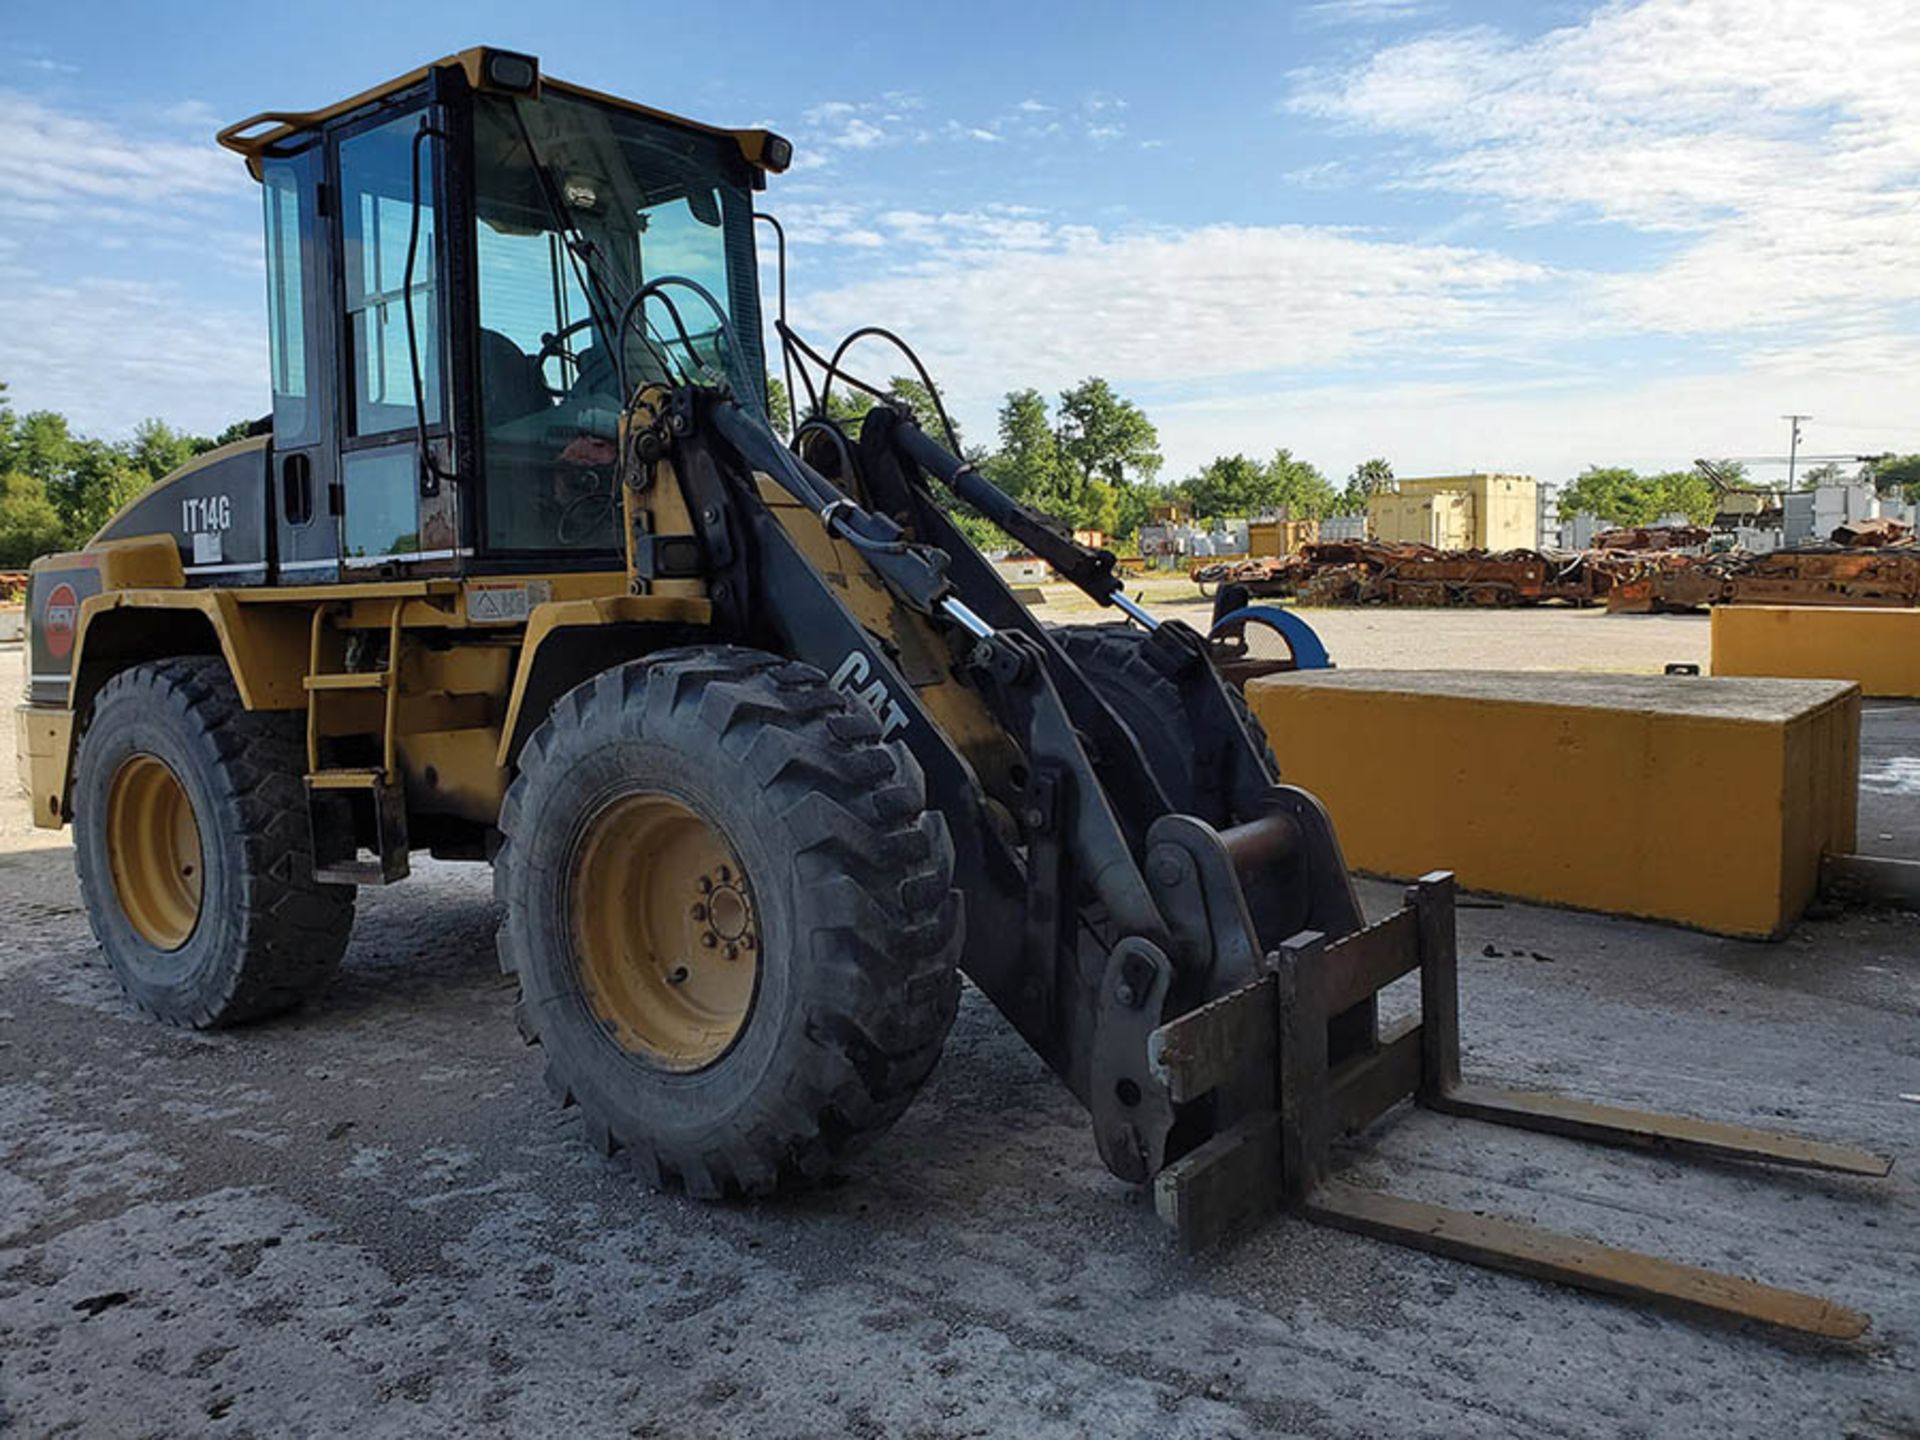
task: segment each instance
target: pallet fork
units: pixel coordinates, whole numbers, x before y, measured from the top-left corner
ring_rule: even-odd
[[[1636,1301],[1745,1320],[1830,1339],[1854,1340],[1868,1329],[1868,1317],[1824,1299],[1547,1231],[1525,1223],[1452,1209],[1360,1187],[1329,1172],[1334,1140],[1361,1134],[1405,1099],[1445,1113],[1605,1144],[1654,1150],[1694,1159],[1738,1160],[1872,1177],[1888,1175],[1892,1160],[1863,1150],[1730,1125],[1631,1110],[1461,1080],[1453,875],[1435,871],[1408,888],[1403,909],[1332,944],[1313,931],[1294,936],[1268,957],[1266,971],[1248,984],[1158,1028],[1149,1046],[1153,1071],[1179,1103],[1232,1089],[1244,1119],[1165,1167],[1155,1179],[1156,1207],[1189,1249],[1203,1249],[1271,1208],[1275,1197],[1309,1220],[1430,1252]],[[1375,1016],[1378,991],[1415,970],[1419,975],[1421,1016],[1381,1036]],[[1355,1015],[1373,1032],[1339,1057],[1339,1028]],[[1259,1093],[1246,1102],[1250,1076]]]

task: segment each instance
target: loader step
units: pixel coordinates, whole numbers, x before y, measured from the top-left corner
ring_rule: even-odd
[[[310,692],[314,691],[383,690],[387,684],[387,671],[348,671],[344,672],[309,674],[303,679],[304,688]]]
[[[312,772],[305,777],[310,789],[374,789],[384,782],[384,772],[377,768],[338,768]]]
[[[404,878],[410,873],[404,787],[384,769],[330,768],[310,772],[306,777],[309,822],[312,830],[315,879],[327,884],[386,885]]]

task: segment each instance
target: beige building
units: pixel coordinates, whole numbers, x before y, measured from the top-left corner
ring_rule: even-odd
[[[1473,474],[1398,480],[1396,490],[1372,496],[1368,501],[1370,530],[1376,540],[1418,543],[1449,550],[1470,549],[1500,551],[1538,546],[1538,498],[1536,481],[1526,475]]]
[[[1295,553],[1307,544],[1315,543],[1319,537],[1319,522],[1313,519],[1296,520],[1283,516],[1266,516],[1250,521],[1248,527],[1248,552],[1251,557],[1278,557]]]

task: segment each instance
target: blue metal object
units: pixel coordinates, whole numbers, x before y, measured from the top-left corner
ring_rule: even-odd
[[[1276,606],[1250,606],[1232,612],[1217,620],[1209,632],[1209,639],[1221,638],[1229,634],[1242,634],[1248,622],[1262,624],[1277,632],[1284,641],[1298,670],[1333,668],[1333,664],[1323,643],[1311,626],[1292,611]]]

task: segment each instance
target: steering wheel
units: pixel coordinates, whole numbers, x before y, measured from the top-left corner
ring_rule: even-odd
[[[566,343],[569,338],[594,323],[593,317],[589,316],[572,323],[557,332],[543,334],[540,349],[533,358],[543,386],[556,398],[563,398],[570,388],[565,385],[556,386],[547,383],[545,365],[549,359],[560,358],[571,364],[577,373],[579,366],[578,358]]]
[[[601,466],[581,466],[561,482],[569,493],[558,499],[554,536],[561,546],[571,548],[593,543],[610,529],[617,530],[619,494],[613,468]]]

